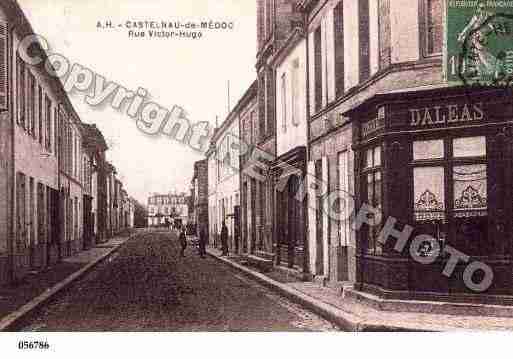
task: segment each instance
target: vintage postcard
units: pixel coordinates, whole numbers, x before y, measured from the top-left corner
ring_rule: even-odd
[[[513,0],[0,0],[0,330],[11,355],[55,353],[62,355],[72,345],[65,333],[79,333],[96,351],[109,346],[106,337],[124,341],[127,356],[142,337],[155,344],[173,340],[210,356],[209,347],[223,347],[234,340],[234,332],[244,332],[241,350],[254,346],[264,332],[281,333],[273,347],[296,347],[298,356],[322,355],[305,339],[286,338],[290,333],[323,332],[319,340],[344,332],[413,332],[512,331],[513,321]],[[195,346],[195,334],[225,333],[207,344]]]

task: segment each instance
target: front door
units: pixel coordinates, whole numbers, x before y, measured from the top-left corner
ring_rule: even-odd
[[[240,220],[241,222],[241,211],[240,206],[234,206],[234,235],[235,249],[235,253],[239,253],[239,246],[241,234],[241,225]]]

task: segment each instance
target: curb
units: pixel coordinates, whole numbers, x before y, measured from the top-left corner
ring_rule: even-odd
[[[254,279],[260,283],[317,314],[329,321],[335,324],[342,329],[350,331],[360,331],[363,329],[361,319],[352,314],[345,312],[334,306],[320,301],[310,296],[268,277],[261,273],[252,270],[229,260],[225,258],[219,257],[211,253],[207,250],[207,254],[225,264],[240,271]]]
[[[122,247],[124,243],[131,239],[134,235],[130,235],[126,241],[108,250],[108,252],[89,263],[79,270],[45,291],[12,313],[0,319],[0,332],[11,331],[15,326],[18,323],[24,318],[33,312],[76,281],[81,278],[97,265],[105,260]]]
[[[261,273],[248,268],[223,257],[220,257],[212,253],[207,248],[207,254],[221,262],[239,271],[255,280],[261,284],[309,310],[336,325],[342,330],[354,332],[371,332],[424,331],[426,329],[405,327],[390,325],[378,325],[369,323],[356,315],[344,311],[337,307],[319,300],[311,296],[272,279]]]

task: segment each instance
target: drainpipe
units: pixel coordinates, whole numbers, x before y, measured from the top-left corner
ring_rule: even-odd
[[[308,17],[308,13],[304,8],[300,10],[303,12],[303,23],[306,48],[306,96],[306,134],[307,138],[306,145],[306,152],[305,161],[306,171],[308,170],[308,166],[310,159],[310,63],[309,48]],[[311,276],[310,269],[310,260],[309,256],[310,250],[309,232],[308,203],[309,202],[308,193],[306,193],[306,203],[303,204],[304,212],[304,216],[306,220],[304,228],[306,229],[304,236],[305,245],[304,246],[303,270],[305,279],[309,280]],[[304,189],[305,191],[308,187],[308,183],[305,184]],[[309,176],[305,176],[306,181]]]
[[[8,84],[9,104],[10,110],[7,110],[7,120],[11,125],[11,163],[10,165],[12,177],[12,187],[8,199],[10,196],[10,220],[8,221],[10,228],[8,226],[10,234],[7,242],[8,250],[8,279],[9,283],[13,283],[15,279],[15,261],[14,244],[16,232],[15,229],[16,225],[15,210],[16,190],[15,180],[16,176],[15,169],[15,129],[16,123],[11,111],[14,111],[14,104],[12,91],[13,87],[13,81],[12,76],[8,76]],[[13,37],[17,24],[10,29],[8,25],[7,42],[9,50],[8,57],[8,69],[13,69],[13,57],[14,53],[10,41]]]
[[[7,115],[7,119],[11,124],[11,151],[12,159],[10,164],[12,176],[12,187],[10,193],[10,206],[9,210],[10,212],[9,230],[10,234],[8,238],[8,279],[9,283],[13,283],[15,281],[15,277],[14,242],[16,233],[15,230],[16,225],[15,212],[16,187],[15,180],[16,176],[15,171],[15,125],[14,116],[11,116],[9,112]]]

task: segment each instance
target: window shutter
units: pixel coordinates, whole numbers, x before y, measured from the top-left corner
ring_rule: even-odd
[[[8,84],[7,85],[8,79],[8,25],[6,22],[0,21],[0,109],[8,109],[8,98],[7,94]]]
[[[335,59],[336,97],[341,96],[344,92],[344,49],[344,22],[343,1],[340,1],[334,10],[334,23]]]
[[[379,3],[379,68],[384,69],[390,66],[391,62],[391,34],[390,11],[390,0],[380,0]]]
[[[370,75],[370,58],[369,54],[370,50],[369,15],[369,0],[359,0],[359,25],[360,57],[360,83],[368,79]]]

